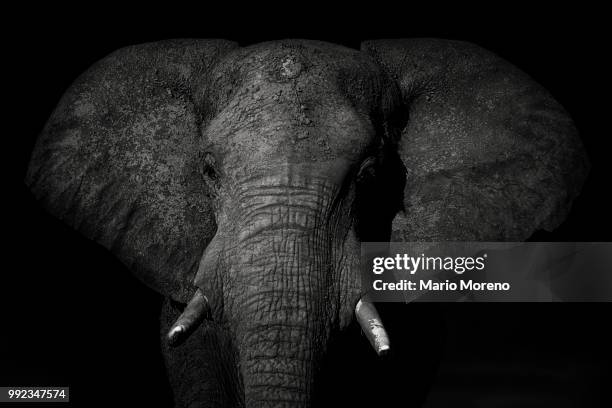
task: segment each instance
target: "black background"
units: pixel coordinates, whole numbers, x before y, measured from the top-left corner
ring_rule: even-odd
[[[127,404],[164,406],[171,399],[159,350],[159,332],[156,313],[161,298],[143,286],[103,249],[81,237],[40,210],[22,183],[33,142],[62,94],[72,81],[94,62],[121,46],[142,42],[181,37],[234,39],[243,45],[279,38],[313,38],[358,47],[362,39],[434,36],[471,41],[497,53],[524,70],[551,91],[576,121],[592,164],[590,176],[567,221],[554,233],[538,232],[532,240],[551,241],[611,241],[609,181],[609,81],[607,32],[602,10],[521,5],[517,3],[486,8],[450,10],[439,4],[426,11],[409,5],[402,9],[375,4],[379,11],[345,12],[299,3],[237,13],[238,5],[225,11],[189,9],[164,10],[155,18],[140,10],[131,11],[107,5],[73,14],[75,10],[35,9],[6,12],[11,28],[3,35],[4,65],[11,74],[4,74],[4,125],[2,160],[11,190],[2,200],[6,206],[1,280],[0,359],[0,385],[70,385],[74,402],[85,407],[112,400],[108,393],[113,392]],[[443,346],[439,346],[440,369],[428,406],[441,406],[450,400],[456,406],[603,406],[604,372],[610,368],[610,304],[448,304],[436,309],[417,304],[413,312],[441,320],[447,328]],[[427,333],[415,331],[414,336],[427,337]]]

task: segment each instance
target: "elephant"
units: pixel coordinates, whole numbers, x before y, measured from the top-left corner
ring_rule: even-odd
[[[319,381],[336,339],[358,326],[374,349],[353,359],[389,360],[402,350],[403,342],[387,330],[377,306],[361,286],[359,261],[361,242],[466,241],[523,241],[539,230],[553,230],[564,221],[588,174],[589,164],[572,118],[551,95],[524,72],[493,53],[474,44],[452,40],[420,38],[364,41],[359,50],[316,40],[279,40],[244,46],[228,40],[176,39],[124,47],[106,56],[81,75],[65,93],[36,141],[24,182],[45,210],[113,253],[142,282],[165,297],[160,324],[163,351],[176,406],[302,407],[326,405]],[[347,341],[365,341],[353,330]],[[346,375],[364,376],[360,370]]]

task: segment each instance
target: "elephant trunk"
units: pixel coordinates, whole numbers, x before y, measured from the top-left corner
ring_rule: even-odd
[[[319,309],[320,302],[317,295],[301,294],[290,288],[267,289],[258,294],[249,294],[249,300],[245,307],[254,316],[245,321],[241,322],[239,332],[239,348],[246,407],[290,406],[295,407],[310,406],[316,363],[320,358],[326,338],[326,324]]]
[[[248,219],[244,219],[237,243],[238,262],[234,261],[231,268],[234,294],[228,305],[237,322],[236,332],[244,390],[245,403],[247,407],[289,406],[294,407],[309,406],[312,398],[315,370],[325,348],[333,317],[337,310],[337,300],[331,297],[339,292],[334,286],[336,270],[334,259],[336,259],[334,222],[328,222],[333,215],[330,195],[322,194],[321,189],[311,189],[303,187],[287,189],[286,184],[281,195],[255,194],[243,208]],[[293,205],[297,194],[300,205]]]

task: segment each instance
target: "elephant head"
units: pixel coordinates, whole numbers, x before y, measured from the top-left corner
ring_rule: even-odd
[[[361,241],[525,240],[537,229],[553,229],[564,219],[586,176],[588,165],[571,119],[559,104],[528,76],[498,56],[469,43],[431,39],[365,41],[360,51],[327,43],[302,40],[275,41],[244,47],[222,40],[174,40],[127,47],[104,58],[78,78],[63,97],[36,143],[26,180],[36,198],[54,215],[111,251],[147,285],[169,298],[162,325],[172,344],[186,343],[166,352],[178,405],[207,401],[212,406],[308,406],[312,403],[313,381],[333,332],[347,327],[357,317],[379,355],[393,347],[373,304],[363,298],[358,264]],[[185,375],[196,363],[204,366],[207,378],[190,382]],[[218,356],[216,366],[198,355]]]

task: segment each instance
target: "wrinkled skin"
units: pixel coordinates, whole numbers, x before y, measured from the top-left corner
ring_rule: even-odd
[[[217,108],[206,130],[206,153],[214,163],[209,170],[208,186],[216,198],[218,232],[195,279],[196,285],[211,294],[210,303],[218,307],[213,313],[217,321],[227,321],[230,335],[238,352],[246,406],[293,400],[293,406],[309,405],[316,364],[322,359],[332,328],[345,329],[353,317],[353,311],[360,294],[358,271],[359,250],[353,205],[356,193],[356,180],[361,164],[380,149],[382,135],[376,133],[372,117],[378,108],[382,74],[372,62],[357,53],[339,48],[315,47],[293,51],[282,48],[256,47],[229,56],[217,69],[222,77],[211,85]],[[360,88],[347,88],[337,78],[342,68],[364,78]],[[226,80],[235,76],[242,78],[238,84]]]
[[[197,287],[207,296],[211,309],[209,318],[179,347],[163,347],[177,406],[305,407],[330,403],[331,390],[336,373],[357,389],[379,390],[360,394],[351,390],[355,403],[383,402],[385,389],[397,390],[397,383],[419,387],[411,372],[401,379],[384,377],[410,361],[423,382],[429,375],[406,351],[416,346],[389,316],[395,350],[389,358],[379,361],[370,349],[356,356],[342,355],[350,343],[366,344],[354,322],[355,305],[363,294],[358,265],[360,242],[398,240],[523,240],[538,228],[552,229],[563,219],[585,176],[587,165],[570,119],[546,92],[515,67],[470,44],[425,40],[365,43],[362,52],[315,41],[279,41],[241,48],[223,41],[179,40],[127,48],[107,57],[77,81],[63,99],[36,146],[26,181],[48,210],[116,253],[144,282],[167,296],[162,313],[162,335],[167,332]],[[411,319],[414,328],[434,334],[436,329]]]

